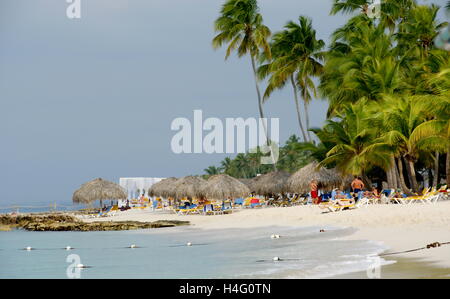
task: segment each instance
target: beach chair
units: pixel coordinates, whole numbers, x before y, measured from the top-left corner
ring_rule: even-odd
[[[152,209],[153,211],[157,209],[158,209],[160,201],[159,201],[155,199],[155,200],[152,201]]]
[[[350,202],[353,200],[347,199],[338,199],[340,200],[331,201],[327,203],[321,204],[319,204],[319,208],[327,210],[329,212],[336,212],[341,211],[345,209],[357,208],[358,207],[357,204],[353,203]]]
[[[248,199],[245,199],[242,205],[243,208],[251,208],[251,198],[246,198]]]
[[[250,203],[250,207],[253,208],[262,208],[262,205],[259,199],[257,198],[251,198]]]
[[[369,198],[362,196],[358,196],[357,206],[358,205],[360,207],[365,207],[369,205],[369,204],[373,204],[372,200]]]
[[[421,198],[418,200],[426,204],[433,204],[437,202],[440,198],[440,194],[438,193],[434,193],[429,195]]]
[[[235,208],[236,207],[238,206],[242,208],[243,207],[244,199],[242,198],[238,198],[236,199],[235,199],[233,204]]]
[[[407,205],[411,204],[415,202],[419,199],[422,198],[417,196],[412,196],[408,197],[404,194],[403,193],[403,197],[399,198],[393,198],[392,200],[397,203],[400,204]]]
[[[202,208],[194,204],[190,206],[185,208],[180,208],[178,212],[178,215],[185,215],[200,214],[202,210]]]
[[[298,205],[302,204],[302,203],[304,199],[304,198],[297,195],[295,196],[291,199],[291,205],[295,206]]]
[[[222,210],[223,214],[227,214],[232,213],[232,207],[231,202],[224,202],[222,206]]]
[[[205,205],[204,206],[202,212],[203,215],[214,215],[215,213],[214,214],[214,209],[212,204],[207,204]]]
[[[111,211],[112,207],[113,206],[109,206],[105,211],[99,210],[101,211],[97,214],[96,218],[99,217],[106,217],[110,216],[107,214]]]
[[[399,198],[394,200],[398,203],[405,204],[410,204],[415,202],[422,203],[432,203],[430,204],[437,202],[439,198],[439,192],[435,190],[437,189],[435,188],[425,188],[422,192],[423,195],[419,196],[412,196],[404,198]]]
[[[115,216],[116,214],[119,210],[118,205],[114,205],[109,209],[109,211],[104,213],[107,215],[104,215],[108,217],[111,216]]]
[[[213,204],[213,210],[215,215],[219,214],[223,214],[224,212],[223,213],[222,205],[220,204]]]

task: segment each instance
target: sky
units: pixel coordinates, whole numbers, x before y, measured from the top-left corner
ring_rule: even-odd
[[[224,0],[81,0],[81,19],[68,19],[66,13],[68,2],[61,0],[1,0],[0,5],[0,206],[38,202],[69,202],[73,191],[86,181],[99,177],[117,182],[120,177],[163,177],[202,174],[207,166],[219,164],[226,154],[176,154],[172,152],[170,142],[175,133],[170,127],[173,120],[179,117],[193,119],[193,110],[203,110],[203,117],[232,118],[258,117],[257,101],[249,57],[224,59],[224,50],[212,50],[211,41],[214,36],[213,24]],[[330,34],[347,20],[348,16],[329,16],[332,0],[260,0],[259,5],[266,25],[276,32],[289,20],[296,20],[300,14],[311,17],[318,36],[328,42]],[[290,135],[299,133],[291,89],[275,92],[264,106],[267,117],[280,119],[280,140],[282,144]],[[316,98],[310,109],[311,125],[316,127],[324,124],[327,102]],[[442,5],[445,0],[429,1]]]

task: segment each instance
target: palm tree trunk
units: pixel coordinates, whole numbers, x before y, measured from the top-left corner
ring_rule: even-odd
[[[308,109],[308,105],[309,105],[307,101],[304,101],[304,105],[305,115],[306,125],[307,131],[308,141],[311,141],[310,128],[309,113]]]
[[[296,87],[293,75],[291,75],[291,82],[294,92],[294,99],[296,107],[297,112],[297,116],[300,128],[303,138],[304,142],[307,142],[307,139],[303,125],[301,117],[301,113],[299,103],[297,89],[297,87]]]
[[[370,190],[371,190],[372,186],[372,182],[363,172],[361,176],[363,181],[363,182],[365,185],[365,189]]]
[[[386,171],[388,184],[388,187],[391,188],[397,189],[399,186],[397,179],[396,170],[395,156],[391,155],[390,160],[390,168]]]
[[[387,182],[388,188],[395,188],[394,185],[392,174],[392,167],[389,168],[389,169],[384,172],[386,172]]]
[[[406,160],[407,170],[408,176],[410,177],[411,185],[412,185],[411,187],[413,191],[414,192],[418,192],[418,185],[415,170],[414,161],[413,161],[409,159],[404,159]]]
[[[450,188],[450,146],[449,146],[447,151],[446,160],[446,178],[447,184]]]
[[[264,119],[264,114],[263,110],[261,94],[258,83],[256,66],[254,56],[252,55],[250,55],[251,59],[252,67],[254,75],[255,85],[258,99],[258,103],[259,115],[261,119]],[[270,143],[269,137],[267,133],[267,129],[263,121],[263,126],[264,130],[267,140],[268,145],[270,144],[269,141]]]
[[[437,186],[437,185],[439,182],[439,153],[437,150],[435,153],[434,170],[433,181],[432,186]]]
[[[407,176],[408,181],[408,185],[411,190],[413,189],[413,185],[411,177],[409,170],[409,168],[407,160],[403,158],[399,158],[400,162],[403,168],[403,163],[405,163]]]
[[[397,173],[398,177],[400,185],[400,188],[404,191],[408,191],[409,189],[405,182],[404,176],[403,173],[403,164],[401,158],[398,158],[397,162],[398,166],[398,173]],[[396,167],[396,173],[397,171],[397,169]]]
[[[258,105],[260,117],[262,119],[264,119],[264,114],[263,110],[261,93],[259,88],[257,74],[256,65],[255,60],[253,55],[250,55],[251,59],[252,66],[257,94],[258,98]],[[273,164],[272,164],[275,171],[277,170],[276,166],[276,162],[274,158],[270,140],[268,134],[266,125],[264,121],[262,121],[262,123],[264,131],[266,138],[267,146],[269,146],[271,159],[272,159]]]

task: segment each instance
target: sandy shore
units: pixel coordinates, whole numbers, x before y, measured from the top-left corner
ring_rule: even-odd
[[[434,242],[450,242],[450,201],[444,201],[431,205],[418,204],[408,205],[373,205],[356,209],[332,213],[325,213],[316,206],[301,206],[282,208],[243,209],[228,215],[205,216],[197,215],[178,216],[174,214],[155,212],[148,210],[132,210],[121,212],[114,216],[105,218],[88,219],[84,221],[122,221],[126,220],[141,221],[172,220],[186,220],[191,222],[193,226],[203,229],[236,228],[244,228],[274,226],[288,226],[353,227],[358,229],[356,233],[347,238],[352,239],[381,241],[390,248],[388,252],[397,252],[422,247]],[[412,258],[427,262],[442,268],[450,268],[450,244],[445,246],[399,255],[397,257]]]

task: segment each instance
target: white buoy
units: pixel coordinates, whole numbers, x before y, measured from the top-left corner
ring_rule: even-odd
[[[66,246],[65,250],[66,249],[67,250],[71,250],[72,249],[71,246]]]
[[[273,261],[280,261],[281,259],[280,258],[276,256],[276,257],[273,258]]]
[[[33,248],[29,246],[25,248],[27,251],[31,251],[32,249]]]
[[[136,246],[137,245],[134,244],[130,245],[130,248],[136,248]]]
[[[192,246],[192,244],[193,243],[189,242],[185,245],[190,246]]]

